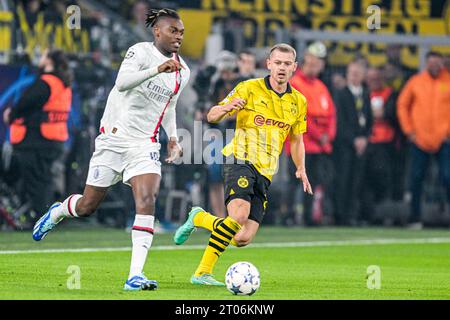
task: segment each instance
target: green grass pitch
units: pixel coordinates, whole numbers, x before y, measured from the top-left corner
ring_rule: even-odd
[[[122,230],[104,228],[76,227],[66,222],[51,233],[41,242],[37,243],[32,240],[30,232],[0,232],[0,299],[181,299],[185,300],[196,299],[373,299],[450,299],[450,230],[430,230],[414,231],[390,228],[368,228],[360,229],[338,228],[317,228],[313,229],[262,227],[255,240],[255,245],[244,248],[232,248],[224,253],[214,271],[218,279],[223,280],[226,268],[236,261],[248,261],[256,265],[261,275],[261,287],[256,294],[250,297],[233,296],[224,287],[203,287],[191,285],[189,280],[199,261],[208,238],[208,232],[198,231],[181,247],[172,246],[172,234],[156,234],[144,271],[149,278],[158,280],[160,288],[156,291],[124,292],[122,288],[128,273],[131,251],[126,249],[131,246],[130,235]],[[367,268],[372,265],[379,266],[381,273],[381,287],[377,289],[367,289]],[[71,274],[66,272],[71,265],[79,266],[81,289],[68,289],[67,282]],[[49,250],[62,249],[56,252]]]

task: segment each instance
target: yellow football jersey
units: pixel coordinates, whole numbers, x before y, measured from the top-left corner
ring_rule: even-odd
[[[285,93],[279,94],[272,89],[268,77],[264,78],[252,79],[239,83],[219,105],[226,104],[236,97],[246,101],[246,106],[237,112],[235,136],[232,141],[222,149],[222,153],[227,157],[233,154],[236,159],[245,160],[253,164],[259,172],[270,180],[277,171],[279,156],[282,151],[284,143],[289,134],[301,134],[306,132],[306,119],[307,105],[306,98],[299,92],[289,85]]]

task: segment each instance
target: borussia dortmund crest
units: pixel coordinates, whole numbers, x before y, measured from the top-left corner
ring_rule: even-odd
[[[290,112],[293,116],[297,116],[298,111],[297,106],[296,104],[292,103],[291,102],[291,107]]]
[[[238,186],[242,188],[247,188],[249,184],[249,183],[246,177],[242,176],[238,179]]]

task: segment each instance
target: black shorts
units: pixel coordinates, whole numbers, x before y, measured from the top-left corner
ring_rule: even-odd
[[[253,220],[261,224],[264,216],[267,205],[267,192],[270,184],[270,180],[260,174],[254,166],[250,163],[243,164],[223,164],[223,171],[225,198],[225,205],[228,205],[229,202],[234,199],[242,199],[251,203],[249,219]]]

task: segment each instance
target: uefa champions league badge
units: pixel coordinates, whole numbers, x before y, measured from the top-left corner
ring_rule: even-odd
[[[130,50],[126,53],[125,58],[125,59],[129,59],[133,57],[135,54],[136,53],[132,50]]]

